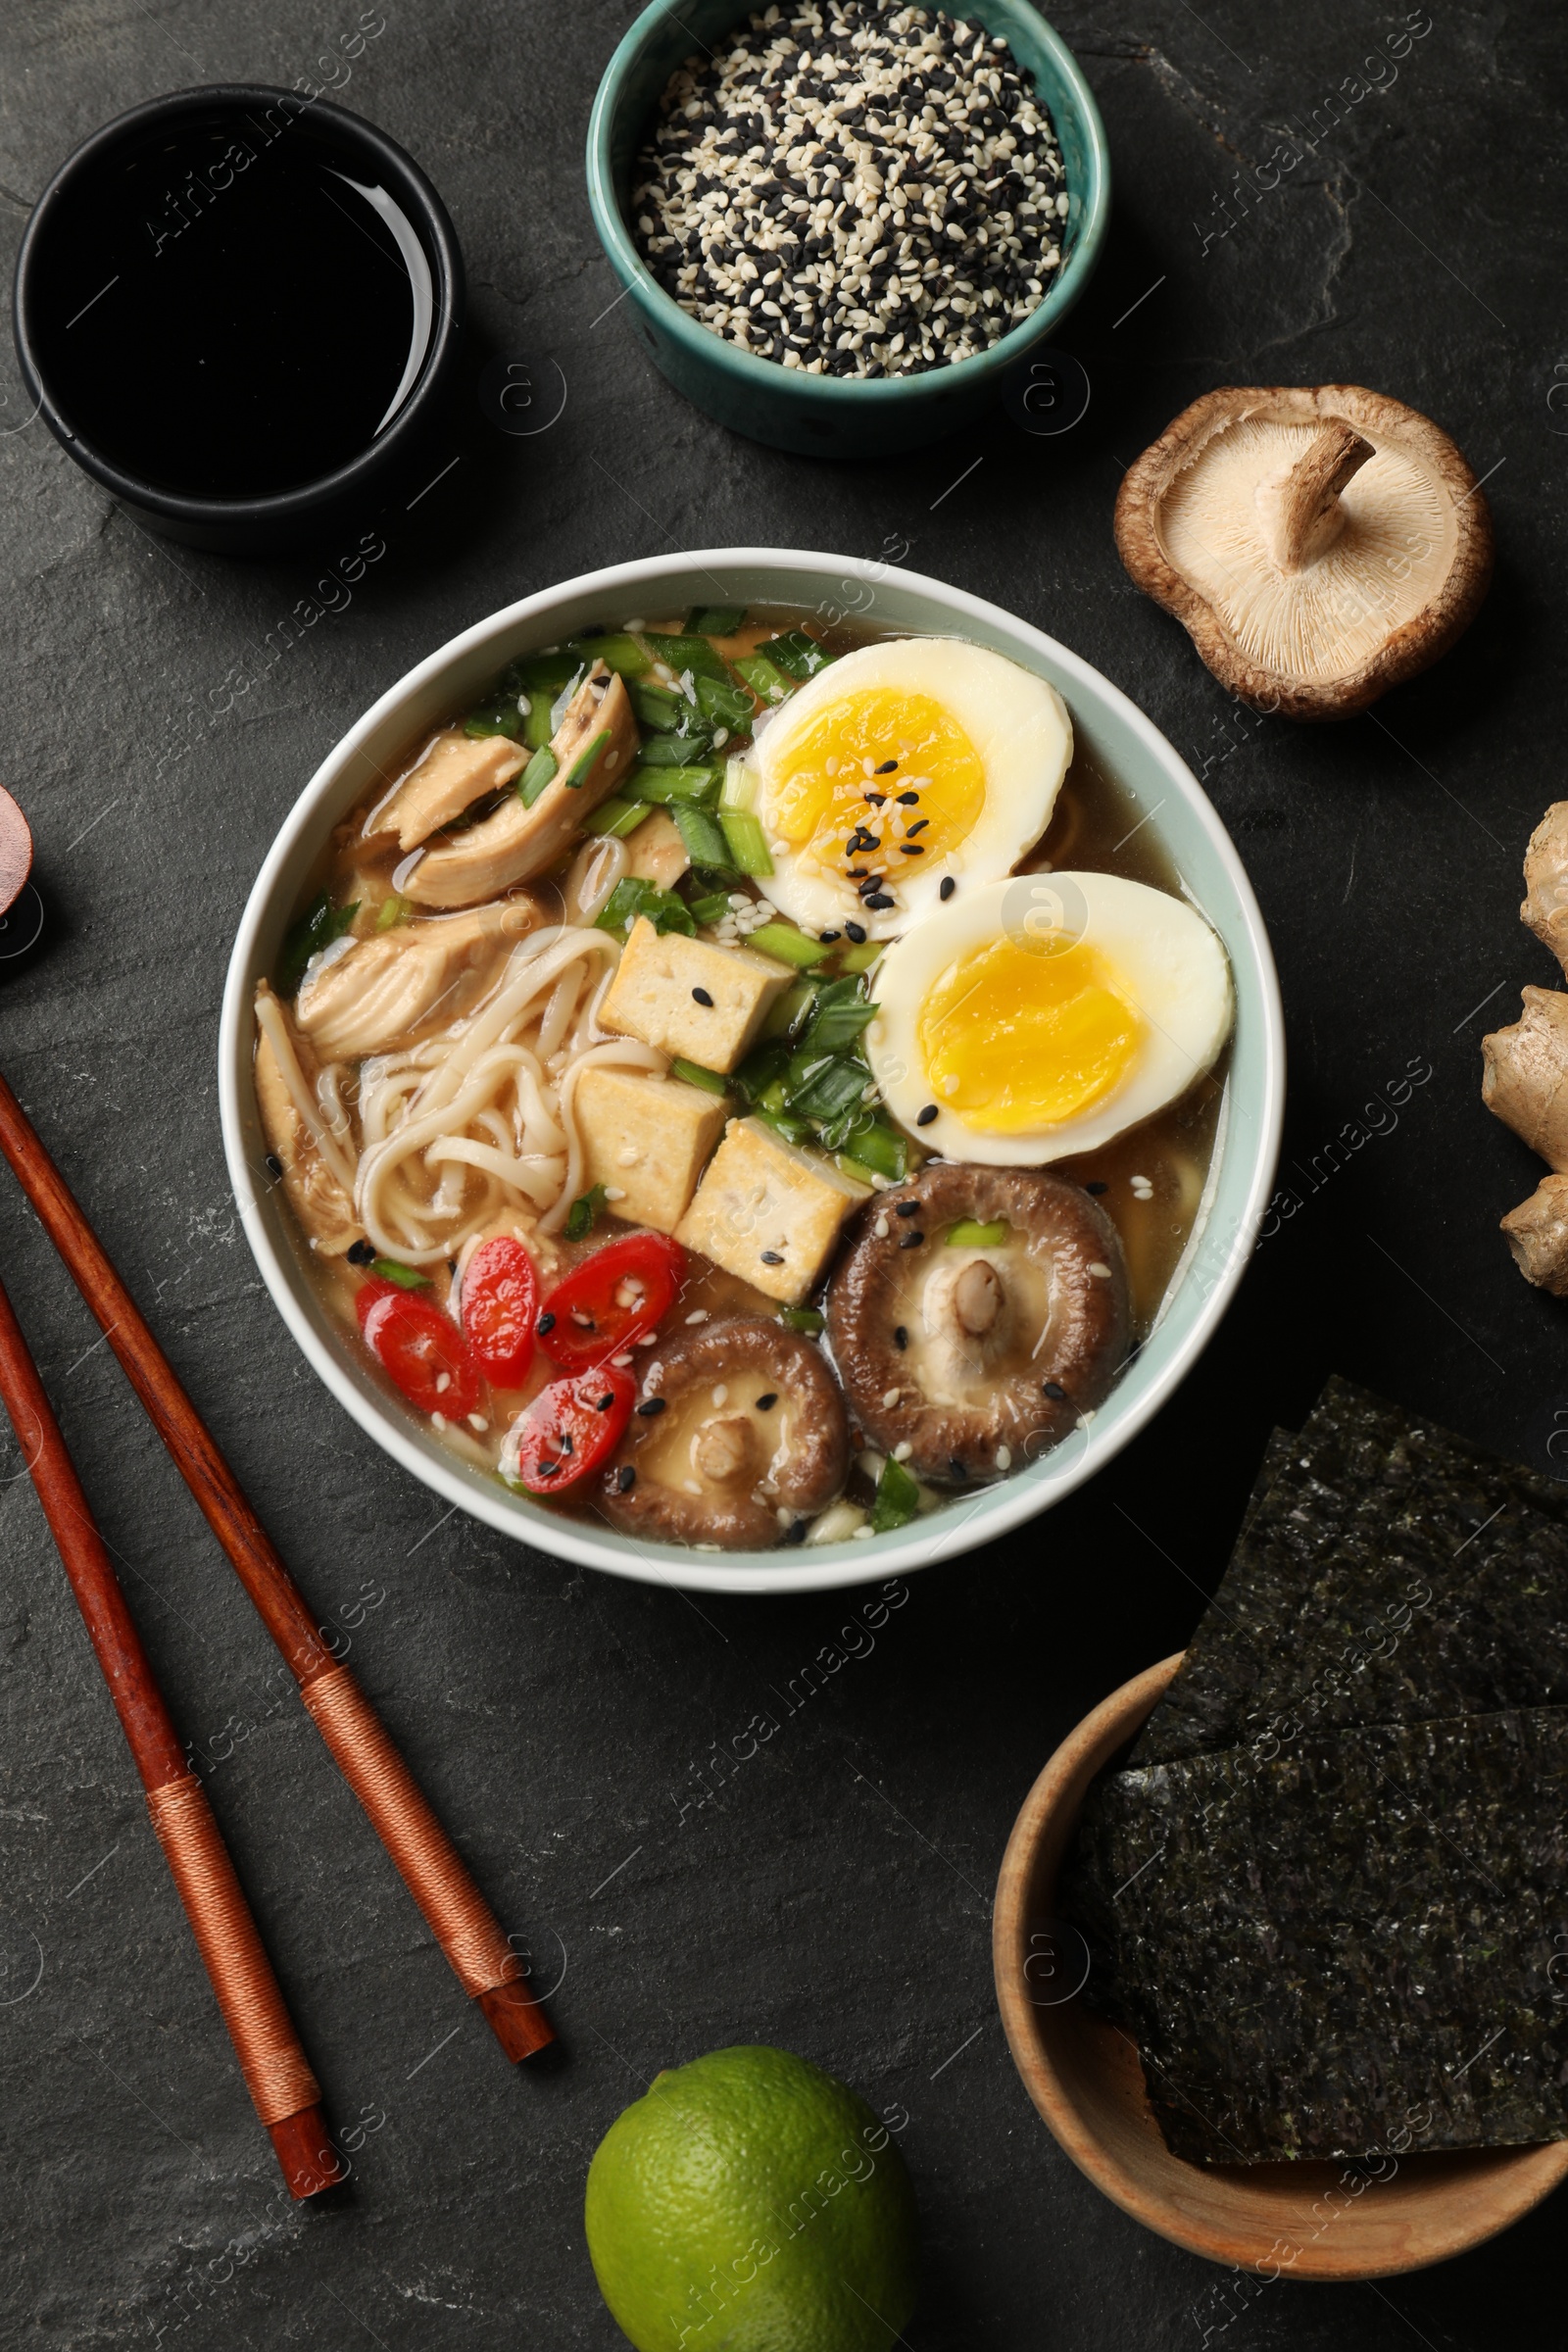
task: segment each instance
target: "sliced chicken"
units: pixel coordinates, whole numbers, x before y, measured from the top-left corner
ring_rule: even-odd
[[[347,1195],[326,1162],[289,1090],[270,1040],[264,1031],[259,1041],[254,1072],[257,1101],[270,1154],[280,1169],[290,1204],[314,1249],[323,1255],[341,1255],[360,1235],[362,1229]]]
[[[676,881],[689,869],[690,858],[676,823],[665,808],[656,808],[627,838],[628,861],[626,871],[631,877],[646,880],[664,890],[672,890]]]
[[[395,832],[402,850],[409,853],[463,814],[473,803],[513,782],[527,763],[527,753],[503,735],[473,739],[455,726],[438,734],[385,799],[373,808],[364,827],[365,839]]]
[[[543,912],[534,900],[521,898],[456,915],[416,920],[355,943],[345,952],[323,959],[309,971],[293,1006],[296,1027],[322,1062],[359,1059],[398,1045],[411,1045],[469,1012],[494,982],[499,950],[536,926]]]
[[[467,906],[545,871],[567,848],[592,810],[631,772],[639,741],[636,720],[622,680],[597,662],[569,705],[549,749],[556,762],[555,776],[529,808],[515,794],[493,814],[424,854],[401,882],[402,893],[417,905],[446,907]]]

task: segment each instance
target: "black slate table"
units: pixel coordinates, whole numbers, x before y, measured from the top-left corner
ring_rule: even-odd
[[[1115,163],[1115,220],[1099,280],[1061,337],[1093,383],[1087,416],[1054,438],[1007,423],[896,462],[842,470],[752,447],[688,408],[644,363],[588,222],[580,154],[593,88],[631,9],[389,0],[341,95],[407,144],[443,189],[467,254],[476,336],[447,470],[338,611],[298,621],[333,547],[266,564],[226,563],[147,537],[30,422],[6,351],[0,411],[1,773],[34,819],[48,937],[0,980],[0,1056],[282,1546],[555,1998],[563,2059],[514,2075],[457,1991],[87,1315],[8,1181],[0,1181],[0,1255],[151,1647],[245,1876],[358,2173],[330,2210],[291,2210],[247,2103],[57,1560],[14,1449],[0,1465],[0,2191],[5,2342],[55,2349],[614,2345],[582,2243],[582,2180],[599,2135],[659,2068],[740,2039],[783,2043],[850,2079],[895,2123],[919,2191],[928,2259],[914,2352],[1463,2348],[1525,2340],[1554,2312],[1561,2199],[1464,2262],[1379,2287],[1262,2287],[1177,2252],[1105,2204],[1058,2152],[1012,2073],[989,1984],[990,1890],[1014,1809],[1055,1742],[1110,1687],[1182,1642],[1221,1568],[1269,1426],[1298,1420],[1335,1369],[1541,1467],[1568,1414],[1564,1310],[1521,1282],[1494,1228],[1538,1165],[1480,1106],[1478,1038],[1556,970],[1516,921],[1522,846],[1560,780],[1568,245],[1559,183],[1568,41],[1559,12],[1435,2],[1430,11],[1119,0],[1056,11],[1101,98]],[[984,1552],[878,1594],[697,1602],[564,1565],[454,1517],[362,1438],[304,1366],[259,1283],[224,1177],[216,1105],[216,1024],[228,945],[258,863],[300,787],[348,723],[414,661],[488,611],[566,574],[665,549],[754,542],[900,557],[1053,630],[1139,700],[1203,776],[1262,897],[1285,985],[1293,1070],[1281,1210],[1207,1358],[1155,1427],[1069,1505]],[[1298,729],[1238,710],[1116,563],[1109,514],[1122,468],[1184,404],[1215,384],[1343,379],[1390,390],[1435,415],[1489,479],[1498,574],[1482,617],[1446,663],[1346,728]],[[48,172],[99,121],[159,90],[209,79],[292,82],[360,20],[355,6],[17,1],[0,22],[0,219],[10,254]],[[565,375],[564,413],[533,438],[497,431],[472,380],[491,354]]]

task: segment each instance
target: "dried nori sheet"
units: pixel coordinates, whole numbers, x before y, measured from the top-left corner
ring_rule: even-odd
[[[1113,1989],[1090,1986],[1138,2037],[1152,2102],[1171,2149],[1194,2162],[1250,2162],[1541,2141],[1568,2137],[1568,1712],[1549,1707],[1416,1725],[1366,1728],[1305,1740],[1272,1761],[1241,1748],[1122,1773],[1097,1786],[1080,1824],[1087,1885],[1111,1891],[1119,1950]],[[1103,1922],[1080,1915],[1096,1957]]]
[[[1249,1742],[1271,1754],[1282,1743],[1336,1728],[1568,1703],[1568,1489],[1481,1452],[1450,1434],[1335,1379],[1295,1443],[1270,1448],[1230,1565],[1181,1668],[1129,1753],[1135,1767]]]

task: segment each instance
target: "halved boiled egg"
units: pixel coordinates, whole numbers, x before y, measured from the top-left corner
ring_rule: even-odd
[[[968,887],[1005,873],[1046,831],[1072,751],[1072,727],[1064,703],[1050,685],[995,652],[956,640],[912,638],[867,645],[827,665],[764,722],[750,764],[751,804],[766,834],[774,870],[758,884],[773,905],[808,931],[839,930],[855,920],[875,940],[898,936],[921,909],[939,904],[944,878]]]
[[[988,883],[922,917],[879,961],[872,984],[880,1009],[865,1038],[868,1063],[893,1115],[927,1148],[948,1158],[990,1164],[1036,1165],[1096,1149],[1174,1101],[1214,1063],[1232,1028],[1233,993],[1226,952],[1208,923],[1184,901],[1146,885],[1103,872],[1024,874]]]

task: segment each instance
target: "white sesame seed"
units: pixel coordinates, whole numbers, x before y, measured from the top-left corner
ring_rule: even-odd
[[[1110,1279],[1111,1270],[1108,1265],[1101,1261],[1091,1261],[1088,1270],[1091,1276],[1102,1279]]]

